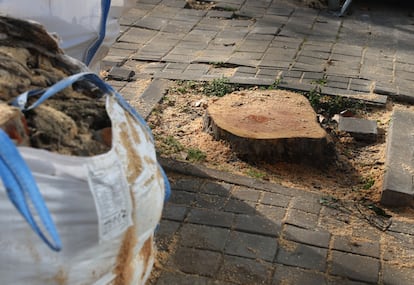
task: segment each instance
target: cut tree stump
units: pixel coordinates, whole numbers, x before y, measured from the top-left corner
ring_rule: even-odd
[[[249,161],[258,161],[275,162],[282,161],[299,163],[303,162],[317,166],[325,166],[332,162],[335,153],[333,144],[329,136],[321,127],[316,119],[316,114],[308,101],[303,95],[283,90],[255,90],[231,93],[221,98],[209,105],[204,120],[204,131],[208,132],[217,140],[224,140],[229,142],[234,152],[242,159]]]

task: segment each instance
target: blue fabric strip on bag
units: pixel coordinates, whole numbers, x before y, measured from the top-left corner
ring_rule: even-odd
[[[104,40],[104,39],[106,35],[106,26],[110,8],[111,4],[111,0],[101,0],[101,14],[99,27],[99,31],[98,38],[93,44],[87,51],[86,56],[84,62],[87,65],[89,65]]]
[[[58,251],[62,248],[61,242],[58,233],[47,208],[29,168],[17,150],[13,142],[4,131],[0,129],[0,176],[6,189],[9,198],[17,209],[25,219],[31,227],[46,244],[53,250]],[[38,224],[35,220],[34,215],[30,209],[34,209],[43,225],[43,227],[50,237],[52,241],[45,235]]]

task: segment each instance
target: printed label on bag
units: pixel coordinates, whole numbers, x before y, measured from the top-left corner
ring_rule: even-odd
[[[109,169],[97,171],[89,168],[89,182],[91,190],[93,194],[97,211],[99,223],[99,240],[109,240],[123,233],[132,223],[132,212],[131,197],[126,178],[119,163],[114,163]]]

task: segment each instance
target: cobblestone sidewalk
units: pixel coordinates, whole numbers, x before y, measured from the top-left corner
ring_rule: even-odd
[[[378,95],[367,97],[376,102],[385,102],[386,95],[405,100],[412,100],[411,86],[414,76],[414,56],[412,52],[414,37],[414,20],[410,15],[411,6],[402,8],[388,3],[367,4],[363,1],[354,1],[353,14],[340,18],[325,10],[317,10],[295,5],[296,1],[217,0],[214,10],[192,10],[185,0],[142,0],[122,18],[123,32],[106,59],[107,66],[118,65],[134,70],[138,70],[141,76],[145,74],[153,78],[192,80],[210,80],[227,76],[231,82],[243,84],[271,85],[277,81],[281,87],[298,90],[312,90],[315,82],[323,82],[322,93],[347,96],[368,95],[373,91]],[[126,81],[122,87],[132,87]]]
[[[165,209],[157,237],[159,251],[157,265],[154,270],[150,284],[175,284],[179,285],[210,284],[336,284],[393,284],[397,285],[414,284],[414,224],[379,216],[362,205],[352,204],[343,204],[318,194],[282,187],[277,185],[179,162],[163,160],[163,165],[169,172],[173,188],[172,196]]]

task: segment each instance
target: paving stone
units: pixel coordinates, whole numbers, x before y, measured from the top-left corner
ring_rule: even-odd
[[[194,193],[184,191],[180,191],[176,190],[177,191],[172,191],[169,202],[175,204],[187,206],[189,206],[195,201],[195,197],[196,197]]]
[[[196,197],[196,199],[194,205],[196,207],[206,208],[211,209],[221,209],[225,206],[227,202],[227,198],[215,195],[205,194],[203,194],[199,193]]]
[[[193,248],[179,247],[175,253],[173,257],[173,264],[180,270],[185,273],[198,274],[203,276],[207,276],[211,277],[215,275],[219,268],[220,264],[222,260],[222,256],[220,253],[204,250],[195,249]]]
[[[336,278],[330,276],[328,280],[328,285],[365,285],[369,284],[365,282],[360,282],[351,280],[338,277]]]
[[[180,237],[181,239],[180,244],[187,247],[192,247],[201,249],[205,249],[215,251],[223,251],[228,236],[231,230],[228,229],[192,224],[184,224],[180,231]]]
[[[281,231],[281,223],[270,220],[265,217],[257,215],[250,215],[240,214],[236,215],[234,229],[241,231],[258,234],[272,236],[279,236]]]
[[[222,280],[233,282],[237,284],[265,284],[270,278],[270,265],[263,262],[258,262],[254,260],[250,259],[232,256],[224,256],[224,263],[219,272],[218,277]]]
[[[392,219],[392,222],[389,228],[387,229],[390,231],[408,234],[414,236],[414,223],[410,222],[408,222]]]
[[[308,79],[319,80],[324,79],[325,75],[323,72],[315,72],[310,71],[306,72],[303,72],[303,77],[301,78]]]
[[[139,98],[140,103],[137,108],[143,118],[147,118],[156,105],[164,96],[169,86],[169,82],[165,80],[161,79],[154,79],[151,83],[145,90]]]
[[[285,239],[301,243],[324,248],[329,248],[329,246],[331,235],[328,231],[320,231],[304,229],[289,225],[286,225],[282,235]]]
[[[237,199],[231,198],[227,203],[224,208],[225,211],[230,212],[242,214],[254,214],[255,212],[255,208],[256,204],[255,202],[251,202],[239,200]]]
[[[322,206],[321,205],[319,201],[319,199],[315,199],[303,197],[293,197],[292,200],[291,206],[293,209],[297,209],[306,212],[315,214],[319,215]]]
[[[283,74],[285,78],[286,77],[297,78],[297,79],[302,78],[302,77],[304,73],[303,71],[291,70],[287,72],[286,72]]]
[[[350,223],[351,222],[351,218],[350,214],[340,210],[334,208],[323,206],[320,213],[320,220],[319,224],[324,228],[328,230],[330,229],[328,228],[343,228],[347,227]]]
[[[225,252],[226,254],[255,259],[257,258],[271,262],[274,258],[278,246],[276,238],[236,231],[232,231],[227,241],[225,248]]]
[[[260,34],[272,35],[276,35],[280,30],[281,29],[277,26],[257,26],[251,30],[251,33]]]
[[[382,272],[383,284],[386,285],[392,285],[396,284],[401,285],[409,285],[414,284],[414,268],[412,267],[405,268],[397,265],[393,265],[388,263],[384,263]]]
[[[297,70],[309,71],[322,72],[325,70],[324,64],[323,60],[319,63],[310,64],[301,62],[296,62],[293,64],[293,68]]]
[[[274,78],[279,75],[280,72],[281,74],[281,70],[279,69],[260,68],[257,72],[258,77],[259,76],[266,75],[272,76]]]
[[[214,279],[201,276],[199,276],[174,272],[163,271],[156,283],[156,285],[231,285],[233,284],[221,281],[214,280]]]
[[[273,277],[272,285],[297,285],[301,284],[305,285],[320,285],[327,284],[325,277],[323,274],[317,272],[305,270],[299,268],[280,265],[277,265]]]
[[[313,57],[309,57],[301,55],[295,60],[299,63],[302,63],[308,65],[316,65],[325,64],[326,60],[324,59],[317,58]],[[308,69],[311,70],[313,69]],[[321,78],[320,76],[319,78]]]
[[[202,209],[191,209],[190,213],[188,215],[188,222],[197,224],[201,224],[213,226],[224,227],[230,228],[232,226],[234,218],[234,214],[232,213],[217,211],[208,210]]]
[[[303,56],[307,57],[320,59],[327,60],[329,59],[330,53],[330,52],[319,51],[311,50],[307,50],[305,45],[304,50],[301,51],[300,55]]]
[[[263,53],[261,52],[251,52],[241,51],[237,51],[232,54],[230,60],[234,61],[237,60],[255,60],[257,61],[261,59],[263,55]]]
[[[335,236],[334,238],[333,249],[341,251],[348,252],[356,254],[378,258],[380,257],[380,246],[379,242],[373,242],[359,241],[353,240],[352,236]]]
[[[326,85],[329,87],[334,88],[344,89],[348,89],[348,82],[344,83],[346,82],[340,82],[332,81],[328,80]]]
[[[200,187],[200,185],[202,182],[203,181],[198,179],[192,178],[182,178],[184,179],[180,179],[171,183],[171,188],[174,190],[179,190],[191,192],[198,192]]]
[[[307,269],[313,269],[319,271],[324,272],[326,268],[326,259],[328,250],[323,248],[316,247],[292,242],[285,242],[286,244],[280,244],[278,252],[276,258],[276,262],[286,265],[294,266]]]
[[[207,16],[211,18],[215,18],[230,19],[233,17],[234,13],[235,12],[229,11],[211,10],[212,11],[208,11]]]
[[[291,62],[286,60],[289,60],[287,59],[283,59],[279,60],[273,59],[268,59],[264,60],[264,59],[256,66],[263,67],[269,67],[283,69],[287,69],[291,66]]]
[[[245,40],[237,49],[237,51],[242,52],[262,53],[265,52],[268,47],[270,43],[269,41],[265,41],[249,40]]]
[[[143,18],[138,20],[139,21],[134,22],[134,26],[137,27],[152,30],[161,30],[166,24],[167,26],[168,20],[166,19],[164,19],[156,17],[147,16]]]
[[[157,249],[161,251],[167,251],[169,245],[173,239],[173,238],[175,234],[178,230],[181,224],[178,222],[165,220],[161,220],[159,227],[156,231],[155,234],[155,238],[157,246]]]
[[[222,182],[220,183],[208,181],[201,186],[200,191],[200,192],[208,194],[216,195],[224,197],[228,197],[230,194],[231,190],[233,186],[234,185]]]
[[[353,137],[358,140],[371,141],[375,141],[377,137],[378,132],[377,127],[377,122],[373,120],[361,119],[362,118],[344,117],[340,116],[338,124],[338,130],[349,133]]]
[[[371,91],[371,86],[369,85],[362,85],[351,83],[349,87],[350,90],[353,90],[359,92],[367,92],[367,93]]]
[[[261,191],[259,190],[254,189],[246,187],[237,186],[233,188],[232,195],[235,198],[246,201],[257,202],[261,194]]]
[[[154,73],[158,71],[160,71],[164,69],[166,65],[165,63],[152,62],[145,65],[144,70],[146,72],[150,73]]]
[[[167,203],[164,207],[162,215],[163,218],[166,219],[178,221],[183,221],[187,214],[189,210],[186,206],[176,205],[171,203]]]
[[[381,237],[382,233],[383,232],[374,226],[375,225],[368,224],[363,220],[358,220],[353,222],[354,227],[353,228],[352,233],[352,237],[363,240],[368,241],[374,242],[374,243],[379,241]]]
[[[108,74],[108,78],[113,80],[124,81],[131,81],[131,80],[135,74],[136,73],[132,70],[116,66],[113,66]]]
[[[383,95],[374,94],[358,92],[351,90],[347,90],[335,88],[333,88],[326,86],[322,86],[321,89],[321,93],[325,95],[339,96],[347,98],[352,98],[364,101],[365,103],[369,105],[369,104],[379,106],[385,106],[388,100],[388,97]]]
[[[287,211],[287,208],[274,206],[268,205],[259,204],[257,207],[257,213],[276,224],[281,222],[285,216]]]
[[[229,79],[230,84],[231,83],[236,83],[246,85],[251,85],[268,86],[273,84],[274,83],[274,79],[272,78],[268,79],[270,78],[251,77],[238,77],[234,76]]]
[[[305,212],[295,209],[290,209],[288,213],[287,218],[285,222],[288,224],[295,225],[295,226],[307,229],[312,229],[316,228],[319,219],[318,215]]]
[[[336,275],[342,276],[353,280],[372,283],[377,283],[380,266],[380,260],[369,257],[347,253],[333,251],[332,253],[331,268],[330,273]]]
[[[144,44],[148,41],[154,36],[156,35],[157,31],[150,30],[139,28],[131,28],[123,34],[119,39],[119,41],[124,42],[135,43],[140,44]]]
[[[412,166],[413,148],[411,147],[412,137],[411,133],[414,125],[414,116],[412,112],[397,109],[393,111],[387,139],[386,168],[384,176],[381,203],[385,205],[396,206],[413,205],[414,190],[413,185],[413,177],[411,171]]]
[[[264,192],[263,196],[260,201],[261,204],[272,205],[274,206],[287,207],[291,200],[291,197],[283,195],[278,194],[276,193]]]

